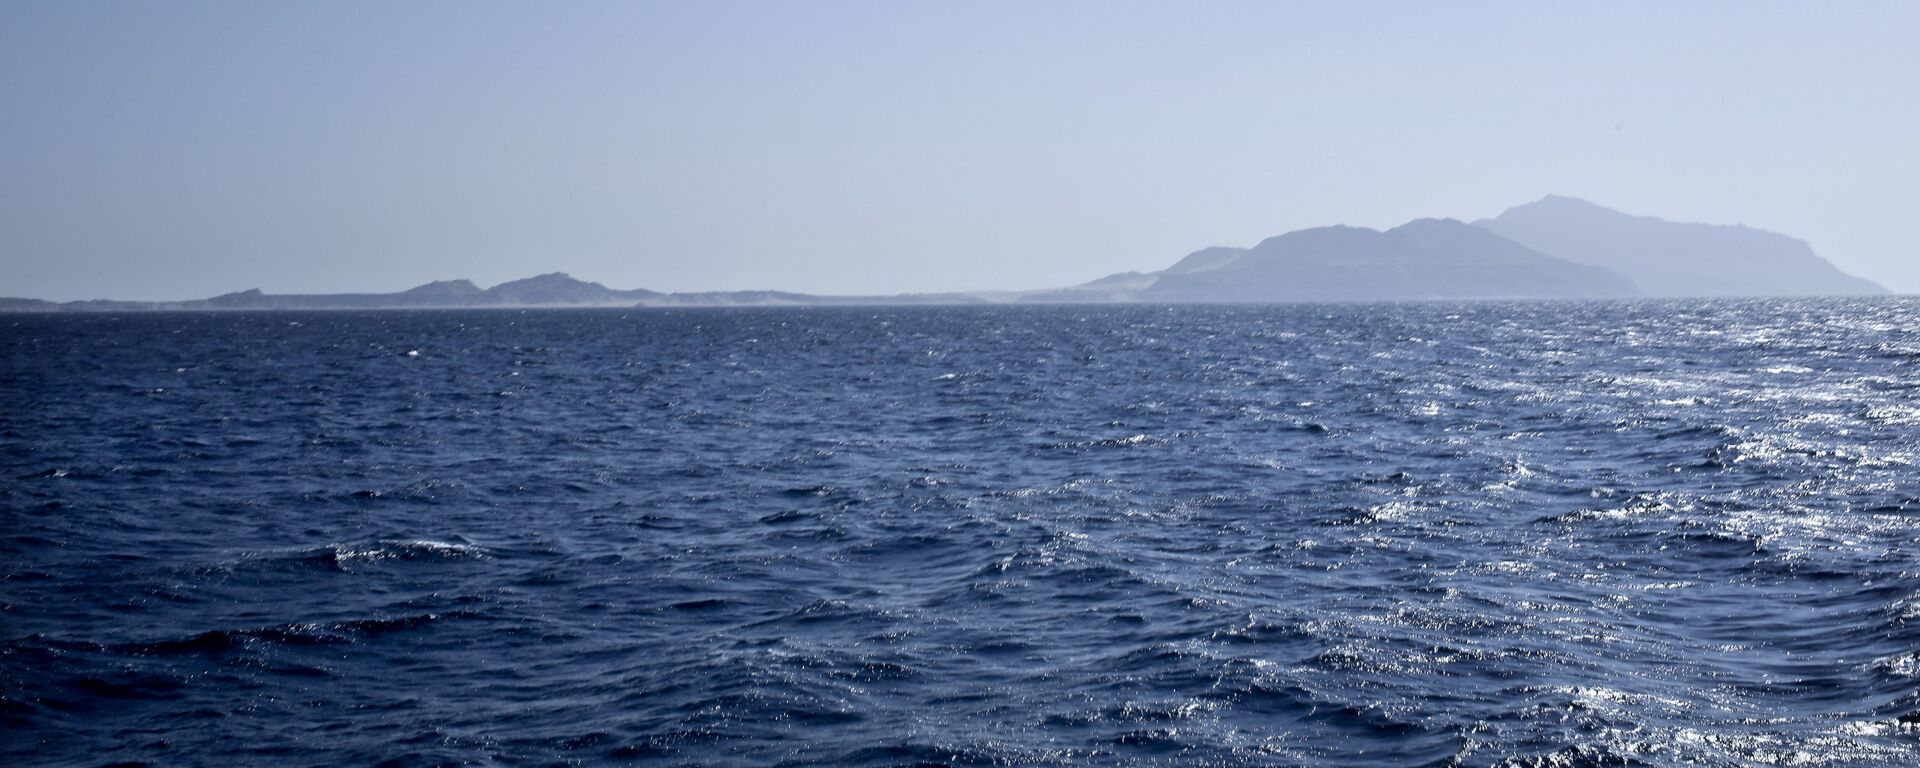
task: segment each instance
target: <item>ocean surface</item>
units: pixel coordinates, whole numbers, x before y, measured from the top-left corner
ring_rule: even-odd
[[[7,765],[1033,765],[1902,766],[1920,763],[1920,299],[1261,306],[994,307],[17,315],[0,317],[0,760]]]

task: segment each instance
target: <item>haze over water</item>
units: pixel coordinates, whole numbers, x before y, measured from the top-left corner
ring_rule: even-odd
[[[1553,192],[1676,221],[1751,225],[1804,238],[1841,269],[1903,293],[1920,292],[1920,232],[1912,224],[1920,179],[1920,100],[1912,97],[1920,3],[1866,0],[1817,6],[1783,0],[1648,3],[1463,0],[1451,3],[1078,0],[955,3],[578,0],[556,4],[447,0],[254,3],[230,0],[11,2],[0,10],[0,298],[186,300],[257,288],[269,293],[385,292],[457,277],[488,285],[557,270],[617,287],[675,292],[761,289],[861,295],[1066,287],[1120,271],[1154,271],[1204,246],[1247,246],[1288,231],[1338,224],[1387,229],[1424,216],[1476,220]]]
[[[1920,560],[1912,515],[1920,511],[1920,302],[1878,299],[1463,304],[240,313],[12,316],[0,323],[0,729],[0,760],[15,764],[442,764],[497,761],[730,765],[1591,765],[1911,765],[1920,759]]]

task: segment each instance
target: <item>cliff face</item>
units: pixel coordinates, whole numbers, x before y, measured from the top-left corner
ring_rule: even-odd
[[[1653,296],[1730,296],[1875,295],[1888,292],[1876,283],[1843,273],[1814,252],[1806,242],[1785,235],[1747,227],[1673,222],[1651,217],[1633,216],[1572,197],[1552,196],[1517,207],[1475,225],[1546,254],[1584,264],[1608,268],[1633,280],[1645,294]]]

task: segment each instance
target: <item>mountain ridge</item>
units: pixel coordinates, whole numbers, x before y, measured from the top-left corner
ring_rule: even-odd
[[[1883,295],[1889,291],[1871,281],[1844,273],[1819,256],[1804,240],[1744,225],[1696,224],[1628,214],[1575,197],[1551,195],[1469,224],[1455,219],[1422,218],[1385,230],[1339,225],[1301,229],[1269,237],[1250,247],[1215,246],[1191,252],[1160,271],[1121,272],[1065,288],[1018,291],[837,296],[767,290],[664,293],[645,289],[616,289],[555,271],[483,288],[466,279],[437,280],[393,293],[269,294],[253,289],[188,301],[53,301],[0,297],[0,312],[195,310],[515,308],[550,307],[832,306],[843,305],[1026,303],[1352,301],[1444,299],[1838,295]]]
[[[1570,262],[1530,250],[1490,232],[1453,219],[1417,219],[1384,231],[1343,225],[1298,230],[1267,238],[1250,248],[1214,247],[1194,252],[1156,273],[1121,273],[1069,288],[1029,295],[1023,301],[1048,303],[1130,301],[1200,302],[1335,301],[1524,298],[1620,298],[1640,295],[1629,280],[1605,270]]]
[[[777,306],[899,304],[983,304],[985,300],[965,294],[904,294],[888,296],[824,296],[765,290],[665,293],[643,289],[620,290],[557,271],[509,281],[482,290],[468,279],[438,280],[393,293],[268,294],[256,288],[196,300],[143,302],[92,300],[60,303],[34,299],[0,298],[0,312],[266,310],[549,308],[583,307],[700,306]]]
[[[1847,274],[1817,254],[1805,240],[1741,224],[1714,224],[1681,222],[1620,212],[1576,197],[1549,194],[1539,200],[1511,208],[1495,217],[1476,221],[1474,225],[1533,248],[1577,262],[1606,267],[1632,279],[1649,297],[1852,295],[1883,295],[1890,292],[1873,281]]]

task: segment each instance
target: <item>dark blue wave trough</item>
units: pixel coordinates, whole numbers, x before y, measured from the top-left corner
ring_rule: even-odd
[[[0,317],[0,763],[66,765],[617,763],[716,765],[1914,765],[1920,748],[1920,301],[1881,300],[1373,305],[195,314]]]

